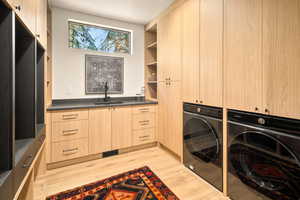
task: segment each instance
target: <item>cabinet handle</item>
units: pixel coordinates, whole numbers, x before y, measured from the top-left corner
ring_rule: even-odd
[[[65,155],[69,155],[76,154],[77,153],[79,149],[78,148],[75,148],[71,149],[63,150],[63,154]]]
[[[200,101],[201,105],[203,102],[201,99]]]
[[[139,111],[144,112],[149,112],[149,108],[141,108],[143,109],[139,109]]]
[[[270,111],[267,109],[265,109],[265,113],[269,113]]]
[[[16,8],[14,9],[21,11],[21,6],[19,5],[14,7]]]
[[[255,107],[255,111],[259,111],[259,108],[257,107]]]
[[[79,129],[74,129],[72,130],[63,130],[63,136],[73,135],[74,134],[78,133]]]
[[[36,34],[37,37],[40,38],[40,34]]]
[[[196,100],[196,103],[198,103],[198,100]]]
[[[31,155],[33,154],[29,155],[23,165],[23,168],[26,168],[30,166],[33,160],[33,155]]]
[[[71,114],[69,115],[63,115],[63,120],[65,120],[76,119],[78,116],[78,114]]]

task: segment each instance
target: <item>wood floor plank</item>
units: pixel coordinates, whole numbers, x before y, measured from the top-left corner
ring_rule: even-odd
[[[35,182],[34,193],[35,200],[45,200],[46,196],[48,196],[60,192],[107,178],[114,175],[145,166],[150,167],[153,172],[182,200],[220,200],[227,199],[222,193],[218,191],[210,185],[187,169],[176,159],[166,151],[158,147],[150,148],[106,158],[87,162],[52,170],[45,172],[47,173]]]

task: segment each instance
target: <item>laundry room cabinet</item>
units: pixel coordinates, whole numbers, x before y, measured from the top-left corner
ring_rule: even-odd
[[[223,101],[222,97],[223,93],[222,75],[223,71],[222,59],[223,45],[223,0],[188,0],[182,6],[183,11],[182,14],[182,20],[183,26],[182,33],[183,37],[182,52],[182,100],[185,102],[196,103],[213,106],[221,107]]]
[[[224,73],[226,90],[225,99],[227,108],[280,116],[300,119],[300,88],[299,90],[300,81],[297,75],[300,71],[300,17],[300,2],[296,0],[281,1],[279,0],[241,0],[237,1],[233,0],[227,0],[225,3],[225,32]]]
[[[262,66],[262,6],[262,0],[225,0],[225,29],[224,36],[225,40],[224,55],[225,55],[224,62],[224,72],[226,91],[225,97],[226,107],[232,109],[243,110],[253,112],[262,112]]]
[[[181,81],[181,54],[182,36],[181,38],[182,31],[181,14],[182,10],[180,7],[173,10],[159,20],[158,25],[158,55],[157,53],[159,66],[158,71],[158,81]]]
[[[158,110],[159,108],[159,112],[158,119],[159,117],[158,126],[159,128],[158,141],[170,150],[176,154],[180,157],[182,156],[182,113],[181,90],[181,82],[177,81],[171,82],[159,82],[158,89],[159,105]]]
[[[264,29],[263,34],[263,78],[264,92],[263,101],[264,108],[263,112],[266,114],[300,119],[300,80],[299,76],[300,72],[300,2],[297,0],[289,0],[285,1],[275,0],[264,0],[263,9],[263,25]]]

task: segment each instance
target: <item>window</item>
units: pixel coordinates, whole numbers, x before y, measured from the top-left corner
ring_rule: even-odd
[[[111,28],[85,24],[73,21],[69,21],[69,47],[74,48],[90,50],[103,52],[108,53],[122,53],[131,54],[131,32],[129,31],[119,30]]]

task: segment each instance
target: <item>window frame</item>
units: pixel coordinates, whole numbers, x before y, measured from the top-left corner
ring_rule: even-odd
[[[133,53],[133,32],[132,30],[116,27],[109,26],[105,25],[92,23],[76,20],[72,19],[68,19],[67,24],[68,22],[68,47],[74,49],[89,51],[90,51],[107,54],[115,54],[132,55]],[[119,52],[113,51],[115,52],[110,52],[98,50],[94,50],[86,48],[80,48],[72,47],[70,43],[70,23],[72,23],[84,25],[101,29],[113,31],[118,32],[125,32],[129,33],[129,52],[125,53],[123,52]]]

